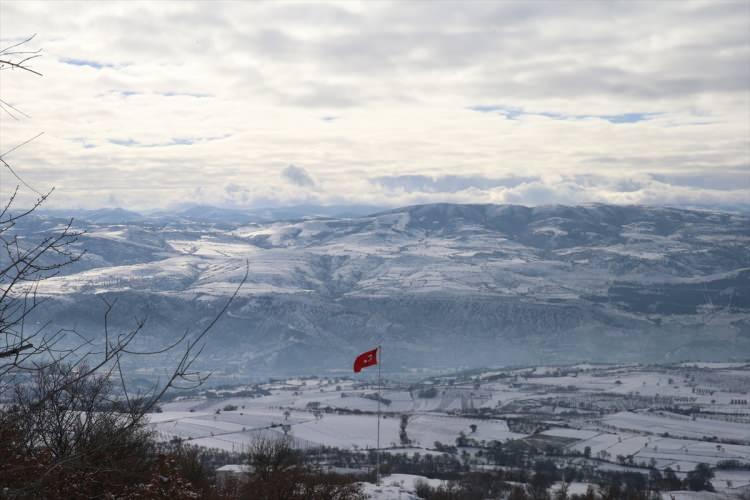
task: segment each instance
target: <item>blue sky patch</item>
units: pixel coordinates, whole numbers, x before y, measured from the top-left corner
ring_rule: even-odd
[[[527,112],[520,108],[495,105],[476,105],[466,108],[470,110],[482,113],[489,113],[498,114],[504,116],[508,119],[515,119],[520,116],[526,115],[531,116],[542,116],[557,120],[577,120],[594,118],[604,120],[616,124],[635,123],[648,120],[661,113],[636,112],[612,115],[572,115],[556,112]]]
[[[79,137],[68,139],[72,142],[79,144],[85,149],[91,149],[96,148],[96,145],[84,138],[80,137]]]
[[[197,142],[193,139],[189,138],[172,138],[171,143],[166,145],[191,145]]]
[[[654,116],[658,115],[660,113],[624,113],[626,114],[614,115],[606,115],[598,117],[613,123],[634,123],[651,119]]]
[[[168,91],[170,92],[162,92],[158,94],[167,97],[184,97],[205,98],[212,97],[212,94],[202,93],[178,92]]]
[[[525,113],[519,108],[496,105],[477,105],[466,108],[472,111],[483,113],[489,113],[498,114],[503,116],[508,119],[514,120],[519,116]]]
[[[503,106],[491,105],[474,105],[476,106],[471,106],[466,109],[482,113],[492,113],[497,112],[503,110]]]
[[[96,62],[98,61],[73,58],[63,58],[59,61],[65,64],[79,66],[85,66],[95,68],[95,69],[110,68],[114,67],[114,64]]]
[[[126,139],[108,139],[109,142],[116,145],[130,147],[137,146],[141,145],[138,142],[130,138]]]
[[[115,145],[126,147],[151,148],[158,147],[181,146],[187,146],[199,143],[210,142],[231,137],[233,135],[228,133],[219,136],[201,137],[175,137],[166,142],[154,143],[141,143],[131,138],[125,139],[108,139],[108,142]]]

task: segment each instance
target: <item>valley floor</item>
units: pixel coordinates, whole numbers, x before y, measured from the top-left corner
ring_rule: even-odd
[[[418,383],[387,382],[382,393],[381,448],[383,454],[411,456],[456,457],[470,469],[485,470],[501,467],[491,453],[495,442],[507,447],[534,446],[562,467],[643,472],[671,470],[683,478],[700,463],[708,464],[714,472],[713,485],[720,494],[729,495],[750,490],[750,371],[745,363],[682,364],[659,366],[623,365],[577,365],[485,370],[429,378]],[[259,435],[289,436],[297,446],[308,450],[325,446],[364,454],[377,447],[377,389],[367,381],[348,378],[314,377],[291,379],[203,392],[164,403],[160,413],[151,414],[151,422],[161,440],[180,440],[202,447],[241,452]],[[700,498],[686,494],[675,498]]]

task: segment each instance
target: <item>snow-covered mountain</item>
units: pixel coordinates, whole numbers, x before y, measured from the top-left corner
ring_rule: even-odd
[[[434,204],[408,207],[355,218],[315,218],[256,223],[217,220],[190,213],[144,217],[128,216],[124,222],[113,224],[111,214],[77,222],[88,232],[78,243],[88,254],[63,274],[46,280],[38,291],[50,299],[38,318],[94,335],[101,329],[104,295],[118,298],[114,325],[125,329],[136,316],[149,316],[144,342],[162,341],[207,323],[235,290],[248,267],[249,277],[235,302],[213,332],[206,358],[241,371],[311,370],[319,366],[348,369],[352,354],[381,342],[392,366],[459,366],[576,360],[659,360],[663,359],[750,357],[750,217],[732,214],[634,206],[523,206]],[[61,224],[54,215],[45,215],[26,222],[20,229],[30,238]]]

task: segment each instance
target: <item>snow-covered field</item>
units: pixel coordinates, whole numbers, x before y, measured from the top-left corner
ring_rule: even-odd
[[[425,483],[433,487],[438,487],[444,484],[446,481],[431,479],[421,476],[405,474],[392,474],[382,478],[380,486],[372,483],[362,483],[364,493],[373,500],[419,500],[415,493],[416,487],[420,482]]]
[[[575,365],[499,369],[433,376],[418,382],[385,381],[381,406],[380,447],[384,454],[414,457],[432,455],[432,459],[456,457],[483,471],[495,467],[480,451],[498,443],[525,442],[540,446],[558,446],[563,450],[559,465],[584,464],[604,470],[648,473],[649,468],[670,469],[683,478],[701,462],[714,469],[713,484],[719,494],[674,492],[674,498],[713,500],[750,489],[750,469],[740,468],[750,462],[750,412],[740,379],[746,375],[745,364],[669,365],[659,366],[579,364]],[[368,375],[357,378],[293,378],[232,387],[165,403],[160,412],[150,415],[152,426],[161,440],[179,439],[198,446],[238,452],[246,450],[258,436],[288,436],[298,448],[334,447],[359,454],[377,448],[377,391]],[[421,477],[397,474],[385,478],[379,486],[363,482],[363,490],[374,499],[416,499],[415,484]],[[572,483],[568,492],[584,494],[588,483]],[[434,487],[441,481],[429,480]],[[462,439],[469,445],[458,446]]]
[[[603,423],[625,430],[632,430],[656,434],[664,434],[695,439],[715,437],[724,440],[747,440],[749,436],[748,424],[729,422],[712,419],[698,418],[692,419],[691,417],[664,412],[658,414],[648,413],[620,412],[603,418]]]
[[[563,447],[570,456],[589,456],[604,468],[639,470],[670,468],[683,475],[702,462],[712,467],[729,462],[750,464],[750,407],[733,403],[733,414],[725,413],[727,404],[715,400],[718,393],[730,401],[745,401],[746,395],[732,391],[745,365],[675,365],[649,368],[635,365],[597,365],[584,364],[565,367],[548,366],[433,377],[415,386],[390,380],[384,385],[379,445],[385,452],[410,455],[445,454],[435,447],[456,445],[458,438],[473,440],[468,454],[476,459],[476,451],[494,441],[545,440]],[[237,396],[250,385],[227,390],[210,398],[197,396],[164,404],[161,412],[151,415],[151,423],[162,440],[182,439],[197,445],[231,451],[243,451],[259,434],[290,437],[297,446],[305,448],[326,446],[355,451],[377,448],[376,390],[362,380],[312,377],[281,380],[253,386],[254,396]],[[716,471],[716,488],[730,492],[750,484],[750,472],[724,468]],[[680,395],[656,396],[657,387],[661,392],[675,391]],[[402,441],[401,431],[404,420],[407,442]],[[382,492],[391,491],[392,485],[381,485]],[[409,488],[392,486],[404,495]],[[713,395],[701,390],[710,384]]]
[[[252,440],[252,434],[261,431],[282,432],[281,424],[289,425],[288,435],[304,446],[332,446],[349,449],[362,449],[375,448],[377,419],[373,413],[376,408],[376,402],[359,398],[339,398],[334,401],[352,400],[353,409],[369,411],[362,414],[324,414],[318,419],[312,411],[304,409],[304,402],[309,398],[288,399],[282,394],[267,397],[269,406],[259,404],[266,398],[256,399],[231,398],[206,405],[204,401],[184,401],[166,404],[162,413],[153,414],[151,420],[160,437],[165,440],[176,438],[187,440],[193,443],[228,450],[238,450]],[[407,432],[412,446],[431,449],[436,441],[452,445],[461,432],[477,440],[495,440],[502,441],[521,438],[526,435],[509,431],[507,424],[504,420],[481,420],[457,417],[439,413],[416,413],[400,409],[399,414],[410,414]],[[380,425],[381,447],[400,447],[399,432],[400,418],[391,414],[390,406]],[[238,410],[220,411],[228,404],[238,406]],[[315,401],[326,403],[327,399],[315,397]],[[184,408],[199,408],[192,412]],[[476,425],[476,430],[472,432],[471,424]]]

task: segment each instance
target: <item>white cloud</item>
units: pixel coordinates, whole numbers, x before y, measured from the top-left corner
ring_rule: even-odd
[[[741,180],[750,174],[750,5],[746,2],[404,2],[254,3],[226,2],[3,2],[0,6],[0,32],[4,41],[38,32],[33,46],[45,49],[35,66],[45,77],[0,71],[0,96],[33,117],[18,122],[2,116],[0,142],[2,151],[42,130],[46,135],[8,157],[35,188],[58,187],[51,205],[89,207],[119,203],[131,209],[153,208],[194,201],[235,206],[310,202],[390,204],[441,201],[540,203],[597,201],[738,206],[750,200],[750,186]],[[0,192],[5,193],[15,184],[7,172],[1,172]],[[291,164],[304,175],[281,175]],[[528,178],[528,182],[506,184],[497,179]]]

